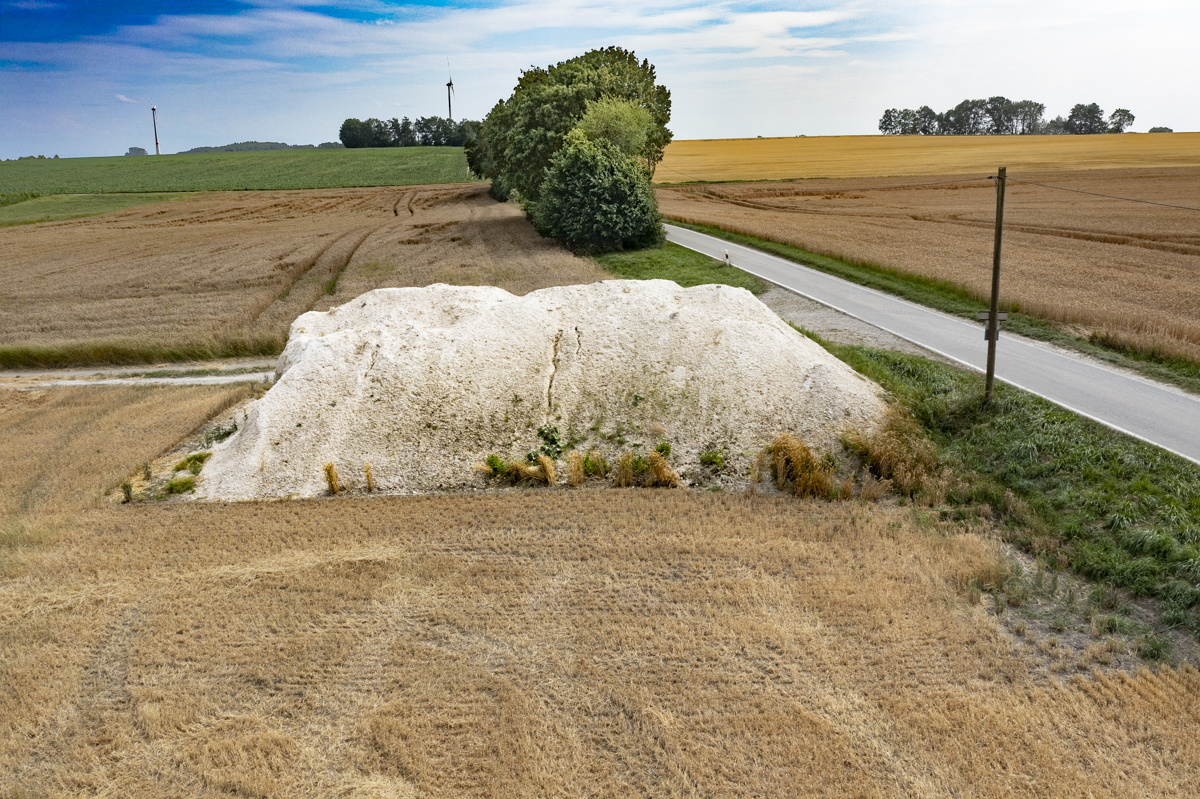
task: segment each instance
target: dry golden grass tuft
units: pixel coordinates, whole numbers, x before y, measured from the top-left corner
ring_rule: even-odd
[[[830,465],[817,459],[806,444],[800,441],[790,434],[785,433],[777,437],[770,447],[777,488],[781,490],[790,490],[795,496],[804,497],[829,498],[833,487],[834,471]]]
[[[995,543],[953,526],[918,527],[910,510],[857,503],[834,504],[786,497],[634,491],[511,491],[485,496],[334,498],[297,502],[84,504],[53,542],[17,552],[0,587],[0,781],[8,796],[597,796],[1180,796],[1200,793],[1200,674],[1190,667],[1051,680],[1031,670],[984,603],[973,604],[966,587],[1000,579],[1005,570]],[[55,400],[4,396],[3,432],[27,428],[23,461],[3,464],[29,477],[0,484],[6,510],[32,492],[46,509],[80,506],[62,483],[97,438],[124,440],[84,474],[124,475],[158,449],[186,407],[197,421],[222,401],[214,389],[79,389],[107,412],[54,411]],[[158,408],[163,423],[128,428],[129,409]]]
[[[217,193],[85,219],[2,229],[0,239],[6,255],[0,263],[0,306],[21,307],[21,313],[0,315],[0,363],[17,364],[21,357],[80,361],[197,358],[226,354],[259,354],[281,350],[292,321],[304,311],[328,309],[374,288],[448,283],[455,285],[496,285],[519,295],[552,285],[591,282],[607,276],[592,260],[576,258],[560,246],[537,235],[514,205],[499,204],[487,196],[485,185]]]
[[[865,466],[878,478],[869,490],[873,494],[893,488],[906,496],[921,500],[928,505],[942,505],[953,482],[953,474],[939,462],[931,442],[913,418],[897,404],[889,406],[882,423],[868,434],[850,430],[844,437],[844,444],[861,458]],[[868,490],[864,479],[864,491]]]
[[[334,463],[330,462],[325,464],[323,469],[329,493],[335,495],[339,493],[340,487]]]
[[[1110,136],[857,136],[698,140],[677,140],[668,145],[654,178],[659,182],[762,180],[987,173],[1006,163],[1011,171],[1081,170],[1122,168],[1200,166],[1200,133],[1179,133],[1167,135],[1131,134]]]
[[[1074,331],[1139,351],[1200,362],[1200,330],[1193,298],[1200,292],[1200,245],[1196,212],[1113,200],[1010,182],[1006,196],[1001,302]],[[961,286],[979,300],[989,298],[994,230],[995,190],[990,182],[880,190],[875,187],[949,180],[946,170],[932,170],[919,179],[809,180],[791,183],[659,187],[657,193],[661,209],[667,217],[716,226],[858,263],[875,264]],[[1067,172],[1022,172],[1009,163],[1009,177],[1088,191],[1200,208],[1200,168],[1098,170]],[[995,163],[978,174],[995,173]],[[1122,136],[1073,138],[1118,139]]]

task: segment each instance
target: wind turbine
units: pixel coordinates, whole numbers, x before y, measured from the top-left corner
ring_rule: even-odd
[[[156,148],[156,155],[161,155],[157,131],[156,116],[156,105],[152,104],[151,108],[152,112],[152,121],[154,129]]]
[[[447,89],[448,109],[449,119],[453,120],[452,107],[452,97],[454,85],[450,71],[450,65],[448,60],[448,72],[449,80],[446,85]]]

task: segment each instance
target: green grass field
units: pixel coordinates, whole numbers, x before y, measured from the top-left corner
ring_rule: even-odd
[[[472,181],[462,147],[413,147],[370,149],[290,150],[157,156],[50,159],[0,162],[0,195],[31,193],[42,195],[251,190],[280,190],[432,184]]]
[[[181,193],[124,193],[120,194],[75,194],[40,196],[15,203],[0,206],[0,228],[25,224],[72,219],[106,213],[132,207],[178,199],[190,195]]]

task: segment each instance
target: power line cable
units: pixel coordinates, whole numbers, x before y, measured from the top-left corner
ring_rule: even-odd
[[[1005,180],[1014,183],[1020,183],[1026,185],[1032,185],[1052,189],[1130,202],[1154,205],[1185,210],[1200,211],[1200,208],[1124,197],[1062,187],[1015,179],[1010,177]],[[995,176],[989,176],[989,179],[995,179]]]

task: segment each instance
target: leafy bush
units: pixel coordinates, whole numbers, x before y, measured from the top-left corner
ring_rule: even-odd
[[[631,101],[612,98],[605,98],[590,103],[576,127],[589,141],[605,140],[613,144],[625,155],[635,158],[644,157],[647,141],[652,132],[653,121],[647,109]]]
[[[651,120],[643,149],[638,156],[651,166],[659,162],[673,134],[666,127],[671,111],[670,91],[656,83],[655,69],[646,59],[639,63],[634,53],[615,47],[594,50],[547,68],[534,67],[524,72],[510,97],[496,104],[481,124],[477,136],[466,142],[467,160],[473,172],[482,178],[500,179],[503,193],[514,190],[531,203],[539,200],[541,187],[554,154],[562,147],[569,132],[577,127],[591,105],[607,100],[628,101],[646,110]]]
[[[597,253],[654,246],[663,240],[661,218],[645,172],[635,159],[622,153],[617,146],[606,140],[590,141],[581,131],[571,131],[565,145],[552,159],[550,170],[541,188],[541,198],[531,208],[534,223],[542,233],[560,239],[576,252]]]

